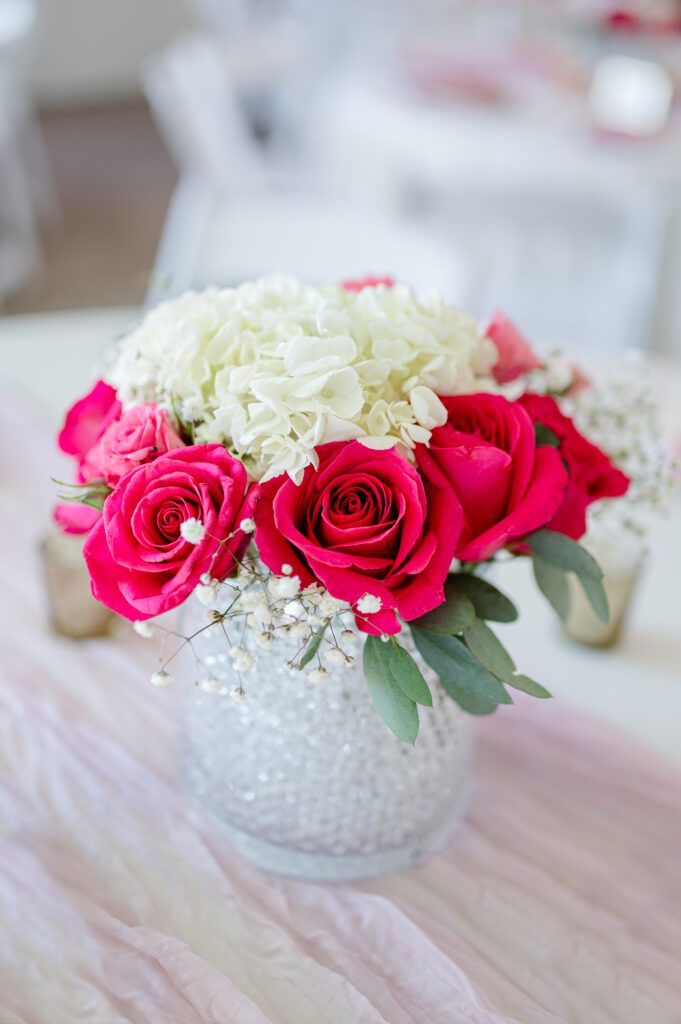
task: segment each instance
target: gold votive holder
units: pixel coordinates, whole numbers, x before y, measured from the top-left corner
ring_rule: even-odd
[[[75,639],[80,639],[108,634],[116,617],[92,596],[89,575],[83,556],[83,546],[87,535],[71,535],[55,531],[46,536],[41,545],[41,550],[48,601],[50,626],[55,633]]]
[[[603,571],[603,583],[609,604],[610,614],[608,623],[602,622],[594,612],[577,578],[573,574],[569,576],[570,596],[570,609],[563,626],[565,634],[578,643],[595,647],[606,647],[615,644],[619,638],[637,586],[645,556],[645,550],[640,538],[620,528],[613,530],[593,530],[580,542],[595,558]]]

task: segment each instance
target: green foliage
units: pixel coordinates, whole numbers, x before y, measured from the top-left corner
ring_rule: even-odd
[[[563,622],[569,613],[570,601],[569,585],[567,576],[563,570],[559,569],[533,554],[533,570],[535,579],[539,588]]]
[[[449,575],[446,587],[452,587],[470,599],[473,605],[477,616],[482,619],[506,623],[516,621],[518,617],[518,613],[512,601],[489,582],[477,576],[467,573],[458,573]]]
[[[560,448],[560,441],[553,431],[543,423],[535,422],[535,440],[537,446],[546,445],[558,449]]]
[[[301,670],[314,658],[318,651],[326,630],[326,625],[318,630],[311,638],[306,647],[302,655],[297,667]]]
[[[419,728],[419,721],[417,703],[428,706],[433,703],[427,684],[413,658],[394,640],[384,643],[379,637],[368,636],[365,642],[363,656],[363,667],[368,690],[380,715],[397,737],[411,744],[415,743]]]
[[[556,576],[549,573],[540,565],[537,577],[537,559],[549,566],[564,573],[572,572],[576,574],[587,598],[596,614],[605,624],[609,620],[608,600],[602,582],[603,574],[598,564],[591,554],[569,537],[551,530],[540,530],[528,536],[526,542],[535,556],[535,576],[540,587],[561,617],[565,617],[567,613],[564,595],[556,581]]]
[[[482,665],[460,639],[427,632],[417,628],[412,628],[415,645],[426,663],[437,673],[444,689],[456,700],[460,689],[494,704],[511,704],[512,699],[500,681]]]
[[[431,632],[451,636],[461,633],[475,618],[476,612],[473,602],[461,589],[457,584],[458,577],[450,577],[445,584],[445,602],[438,607],[413,621],[412,625]]]

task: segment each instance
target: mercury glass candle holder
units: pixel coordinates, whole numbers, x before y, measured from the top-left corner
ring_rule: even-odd
[[[564,631],[572,639],[587,646],[606,647],[616,643],[622,631],[638,582],[645,557],[645,549],[640,539],[626,530],[612,526],[608,528],[592,528],[586,538],[581,542],[597,560],[603,571],[603,584],[607,595],[610,613],[608,622],[604,623],[597,617],[576,578],[570,577],[570,606],[568,615],[564,623]]]
[[[76,640],[108,633],[115,619],[114,614],[95,599],[91,592],[90,577],[83,556],[84,535],[71,535],[55,531],[44,538],[41,547],[41,551],[49,608],[50,625],[55,632]]]
[[[287,671],[286,662],[296,653],[298,642],[281,639],[265,652],[249,644],[249,629],[239,642],[257,657],[256,668],[239,680],[234,670],[221,627],[207,629],[192,641],[199,662],[186,660],[180,731],[180,772],[184,790],[211,815],[236,849],[263,869],[293,877],[332,881],[375,877],[408,868],[442,849],[459,827],[467,802],[472,740],[469,717],[445,694],[432,671],[420,662],[433,694],[433,708],[420,708],[420,732],[414,747],[397,739],[379,716],[368,693],[361,665],[361,649],[351,666],[334,670],[324,682],[313,682],[304,671]],[[185,613],[183,632],[188,635],[205,624],[205,610],[190,600]],[[209,672],[212,692],[206,692],[201,684]]]

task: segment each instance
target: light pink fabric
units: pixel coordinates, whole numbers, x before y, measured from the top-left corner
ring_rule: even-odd
[[[172,735],[175,694],[145,684],[154,648],[135,636],[77,644],[48,636],[36,542],[49,523],[50,474],[55,468],[45,434],[6,398],[0,408],[0,1020],[14,1024],[194,1024],[202,1021],[229,1024],[526,1024],[679,1024],[681,903],[679,886],[681,787],[671,769],[555,703],[525,703],[481,724],[474,799],[465,830],[445,854],[422,868],[377,883],[337,887],[288,882],[264,875],[238,858],[214,829],[184,804],[173,783]],[[21,434],[34,462],[22,466],[14,439]]]

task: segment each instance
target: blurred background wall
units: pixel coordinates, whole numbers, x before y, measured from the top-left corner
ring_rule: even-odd
[[[108,306],[138,307],[191,286],[229,282],[281,268],[312,280],[369,273],[397,275],[419,288],[436,287],[483,318],[501,305],[538,341],[598,351],[610,359],[631,348],[681,352],[681,4],[676,0],[410,0],[0,0],[0,298],[6,313]]]
[[[182,0],[41,0],[35,40],[35,58],[30,65],[29,78],[37,102],[44,108],[85,105],[127,100],[140,96],[140,66],[149,55],[160,50],[178,33],[192,27],[192,12]]]

